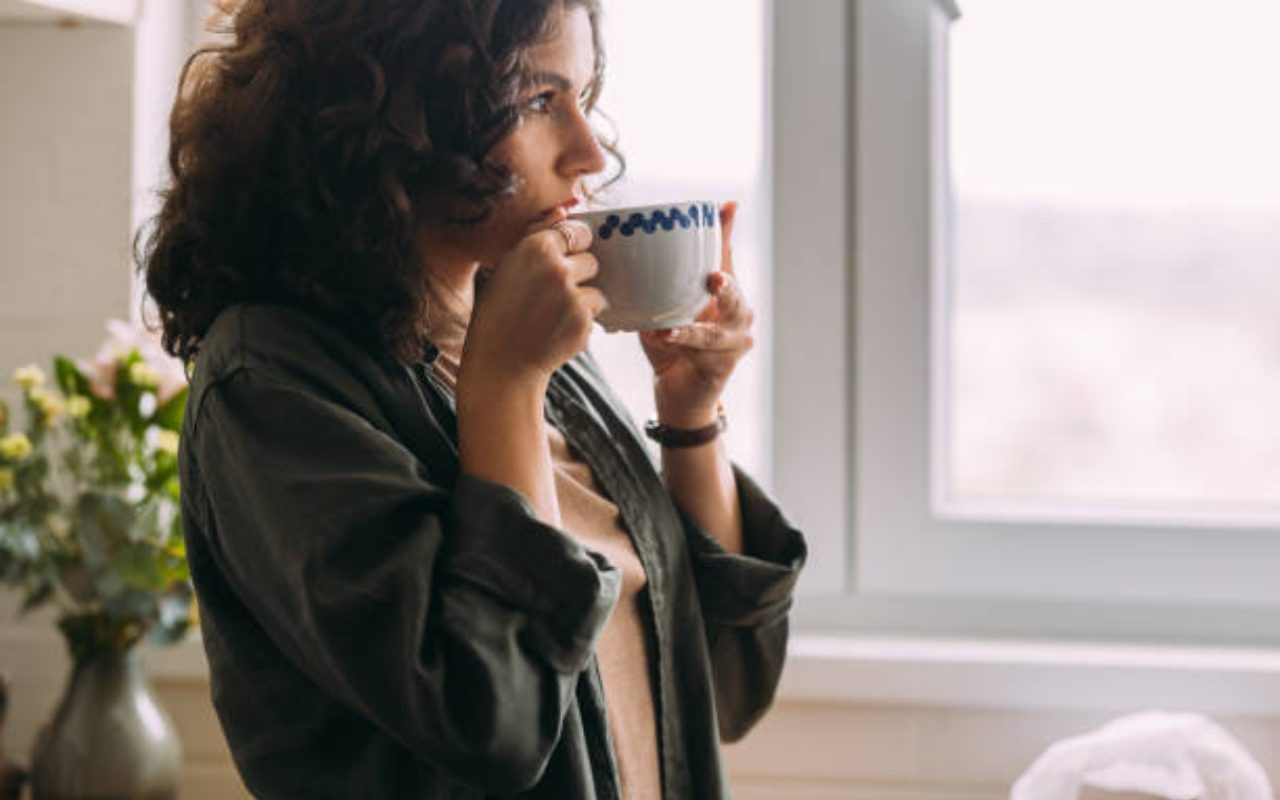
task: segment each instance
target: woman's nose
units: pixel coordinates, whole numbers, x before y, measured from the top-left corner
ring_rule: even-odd
[[[560,169],[562,173],[576,178],[600,172],[605,168],[606,164],[604,153],[586,117],[586,113],[581,110],[575,110],[567,123],[564,146],[560,160]]]

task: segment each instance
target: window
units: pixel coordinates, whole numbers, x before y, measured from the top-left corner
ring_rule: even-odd
[[[616,127],[628,166],[624,180],[599,199],[608,205],[623,206],[686,200],[739,201],[739,211],[733,235],[736,276],[756,311],[755,348],[739,364],[724,398],[729,417],[728,444],[731,457],[765,485],[770,483],[768,367],[770,348],[768,229],[769,214],[765,154],[765,0],[604,0],[603,35],[608,62],[600,107]],[[597,329],[591,347],[615,390],[639,422],[653,415],[652,372],[634,333],[605,334]],[[707,35],[714,35],[714,47],[707,46]]]
[[[1229,522],[1253,517],[1280,521],[1280,327],[1275,312],[1280,286],[1280,105],[1264,101],[1280,62],[1267,33],[1280,25],[1280,6],[1270,0],[1227,0],[1211,9],[1191,0],[1136,1],[985,0],[971,4],[951,30],[949,142],[953,208],[949,279],[941,323],[947,340],[938,456],[943,504],[1041,517],[1061,511],[1103,519],[1169,516]]]
[[[1076,509],[1045,490],[992,490],[952,468],[988,447],[965,449],[974,419],[1025,447],[1007,408],[985,413],[961,395],[977,369],[995,369],[1009,332],[971,334],[973,277],[963,272],[977,245],[973,200],[981,175],[965,152],[965,106],[952,105],[947,94],[966,92],[963,41],[950,4],[936,0],[833,0],[808,4],[774,4],[776,289],[775,451],[778,494],[813,537],[814,554],[797,610],[801,627],[953,633],[1232,641],[1280,638],[1280,525],[1260,514],[1227,516],[1168,503],[1170,488],[1129,492],[1143,503],[1143,515],[1100,513],[1097,494]],[[1107,11],[1107,30],[1126,62],[1100,71],[1109,77],[1122,66],[1147,70],[1165,46],[1145,45],[1168,30],[1179,3],[1126,3],[1147,12],[1136,33],[1121,34],[1114,4],[974,2],[974,28],[1009,5],[1071,15]],[[1167,201],[1171,190],[1222,170],[1189,164],[1158,183],[1134,180]],[[1226,38],[1267,24],[1243,20],[1244,4],[1234,2],[1210,12]],[[1272,176],[1259,184],[1256,208],[1266,205],[1275,186],[1275,162],[1257,161],[1254,174]],[[1253,135],[1222,124],[1228,149]],[[801,247],[845,258],[794,259]],[[1236,74],[1261,86],[1274,69]],[[1142,323],[1138,311],[1115,311],[1124,324]],[[1274,502],[1274,488],[1266,487],[1247,501]],[[1100,46],[1072,39],[1076,53],[1093,54]],[[1274,475],[1275,457],[1257,460],[1264,474]],[[1003,76],[1032,80],[1026,69],[1004,69]],[[1276,291],[1267,274],[1252,292]],[[1015,159],[1005,142],[997,168]],[[1132,382],[1149,378],[1132,370],[1119,373]],[[955,74],[951,73],[950,45],[957,47]],[[1238,306],[1222,312],[1238,325]],[[1263,148],[1257,159],[1275,158],[1273,149]],[[1063,105],[1077,97],[1059,89]]]

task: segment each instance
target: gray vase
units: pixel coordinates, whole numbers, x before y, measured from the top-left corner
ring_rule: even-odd
[[[106,651],[75,667],[53,720],[41,731],[34,752],[31,778],[34,800],[173,800],[177,795],[181,756],[179,742],[170,718],[158,704],[146,680],[136,646],[124,651]]]

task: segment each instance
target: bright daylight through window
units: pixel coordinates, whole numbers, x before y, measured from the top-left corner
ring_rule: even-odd
[[[1273,519],[1280,510],[1280,119],[1274,84],[1279,71],[1280,5],[1272,0],[1071,0],[983,0],[966,4],[950,33],[951,261],[944,304],[946,390],[939,411],[943,500],[954,508],[1039,513],[1072,510],[1103,519],[1153,514],[1210,520]]]
[[[768,286],[768,215],[764,157],[765,103],[765,13],[763,0],[606,0],[604,7],[604,40],[609,64],[600,105],[620,133],[619,146],[628,164],[624,180],[599,199],[604,205],[619,206],[697,200],[740,202],[733,236],[736,275],[756,313],[754,350],[739,363],[725,396],[730,425],[726,433],[733,459],[767,486],[770,474],[767,430]],[[596,334],[591,346],[616,391],[638,421],[653,414],[651,374],[634,334]],[[707,31],[715,31],[715,47],[706,46]]]

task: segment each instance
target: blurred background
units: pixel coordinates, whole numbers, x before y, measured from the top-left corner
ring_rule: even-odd
[[[952,372],[949,484],[956,497],[1178,508],[1251,509],[1274,518],[1280,507],[1280,359],[1280,326],[1274,313],[1280,290],[1280,105],[1263,101],[1270,76],[1280,74],[1280,57],[1266,37],[1280,22],[1280,3],[1237,0],[1207,6],[1192,2],[1072,2],[991,0],[966,5],[952,32],[950,67],[950,128],[954,205],[953,294],[950,321]]]
[[[1273,84],[1280,73],[1280,2],[1257,0],[603,0],[608,68],[601,105],[627,159],[627,177],[600,199],[609,206],[700,199],[741,203],[734,241],[736,272],[757,312],[756,346],[730,384],[728,438],[731,455],[773,492],[810,539],[812,553],[793,618],[791,657],[775,710],[727,755],[737,797],[994,800],[1051,744],[1125,712],[1162,708],[1208,715],[1225,725],[1274,778],[1280,777],[1280,117]],[[164,172],[166,118],[183,58],[204,38],[205,0],[0,0],[0,395],[16,403],[13,370],[60,354],[92,354],[109,318],[137,319],[140,291],[130,263],[131,234],[151,215]],[[174,648],[149,650],[146,665],[183,740],[183,798],[245,798],[216,727],[198,635]],[[12,679],[2,750],[23,761],[66,681],[67,661],[49,615],[18,616],[15,597],[0,591],[0,670]],[[591,346],[637,420],[652,415],[650,373],[633,335],[597,333]]]

